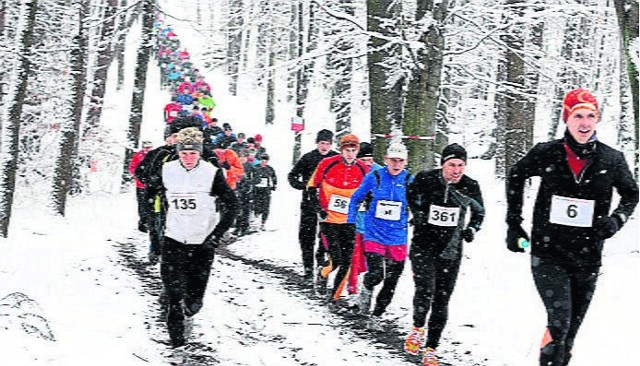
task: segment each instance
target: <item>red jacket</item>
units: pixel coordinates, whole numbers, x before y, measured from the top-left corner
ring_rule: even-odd
[[[165,104],[164,111],[165,122],[170,123],[177,117],[178,117],[182,109],[182,106],[178,103],[173,103],[173,102],[166,105]]]
[[[224,162],[229,162],[230,169],[223,169],[226,173],[226,180],[231,189],[235,190],[237,186],[237,182],[244,176],[245,172],[242,164],[237,154],[233,150],[229,149],[214,149],[221,167]]]
[[[135,171],[138,166],[144,158],[147,153],[144,149],[139,151],[134,154],[131,161],[129,165],[129,171],[132,176],[134,176],[134,180],[135,182],[136,188],[145,188],[144,184],[140,182],[140,180],[139,179],[135,177]]]
[[[347,164],[342,155],[335,155],[321,160],[309,182],[309,186],[318,188],[318,198],[322,208],[328,215],[323,222],[343,224],[346,222],[350,198],[363,181],[364,177],[369,171],[370,167],[356,159],[353,164]]]

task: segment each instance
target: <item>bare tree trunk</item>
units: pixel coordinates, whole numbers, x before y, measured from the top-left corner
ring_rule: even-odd
[[[296,43],[297,36],[296,31],[296,27],[291,26],[289,32],[289,38],[288,49],[289,61],[294,60],[297,56],[297,41]],[[293,101],[295,96],[296,80],[296,72],[288,72],[287,95],[287,102]],[[290,6],[291,15],[291,19],[290,21],[292,25],[296,24],[297,20],[297,9],[296,5],[293,1]],[[293,69],[291,66],[289,69]]]
[[[332,52],[328,57],[328,68],[333,77],[331,78],[334,82],[331,88],[330,109],[331,113],[335,116],[335,123],[336,139],[339,141],[341,137],[351,132],[352,90],[351,79],[352,81],[353,60],[346,56],[353,47],[353,43],[349,37],[342,37],[336,43],[335,47],[339,52]],[[343,5],[342,11],[351,16],[355,14],[353,1],[349,0],[340,0],[339,4]],[[345,34],[344,29],[336,29],[332,31],[333,37],[340,33]],[[342,25],[336,25],[333,27],[339,27]]]
[[[86,62],[88,51],[88,37],[86,30],[85,23],[89,14],[89,0],[84,0],[79,4],[78,15],[78,32],[74,40],[75,49],[72,51],[71,66],[73,72],[74,82],[72,91],[73,99],[73,120],[63,126],[61,133],[60,150],[55,167],[54,174],[52,194],[52,198],[55,211],[59,214],[65,216],[67,198],[73,184],[74,163],[78,150],[78,139],[82,117],[87,81],[87,75]]]
[[[13,102],[9,110],[9,118],[8,123],[5,129],[6,136],[6,140],[10,141],[10,146],[6,148],[7,158],[1,163],[4,169],[2,173],[1,182],[2,186],[0,190],[0,236],[7,237],[12,211],[13,198],[15,187],[18,156],[20,126],[23,106],[27,93],[28,82],[31,66],[30,59],[32,46],[34,42],[33,36],[38,6],[38,0],[32,0],[25,4],[27,11],[25,25],[21,35],[19,43],[21,44],[20,57],[20,61],[18,65],[16,90]]]
[[[6,11],[6,0],[0,0],[0,45],[5,46],[4,41],[5,43],[5,36],[4,38],[5,33]],[[4,96],[6,91],[4,90],[5,80],[5,71],[3,67],[0,67],[0,106],[4,106]],[[0,130],[2,125],[0,124]],[[1,148],[1,142],[0,145]]]
[[[388,39],[398,36],[390,26],[385,25],[385,22],[395,24],[390,19],[397,19],[400,12],[399,4],[394,0],[367,0],[367,31],[375,35],[369,36],[368,47],[369,51],[367,61],[368,65],[369,91],[371,107],[371,132],[373,137],[389,133],[393,127],[399,127],[401,123],[402,97],[402,80],[391,80],[390,73],[386,64],[393,59],[400,60],[400,46],[389,44]],[[379,162],[386,151],[386,142],[383,138],[374,143],[374,156]]]
[[[274,123],[275,117],[275,79],[276,75],[275,70],[275,65],[276,53],[274,49],[275,45],[275,35],[271,35],[269,42],[268,53],[267,90],[267,97],[265,117],[265,124],[269,125]]]
[[[415,20],[424,24],[430,24],[423,17],[430,16],[434,17],[431,26],[421,35],[420,40],[425,46],[416,54],[417,64],[413,69],[411,79],[408,83],[404,119],[404,130],[406,134],[433,138],[433,140],[420,139],[408,140],[407,145],[410,151],[409,162],[411,171],[417,171],[425,169],[430,169],[437,166],[436,153],[439,153],[446,143],[446,137],[442,134],[437,134],[437,122],[436,115],[439,104],[442,67],[443,63],[444,37],[444,27],[442,23],[447,11],[449,1],[445,0],[436,5],[429,1],[419,1]]]
[[[108,70],[110,64],[113,57],[113,46],[114,42],[113,37],[114,33],[115,19],[114,15],[117,9],[117,0],[107,0],[105,7],[104,21],[98,44],[98,50],[89,107],[87,114],[85,126],[86,129],[95,129],[99,124],[103,106]]]
[[[631,112],[627,106],[631,103],[633,110],[633,127],[619,129],[619,141],[621,146],[634,146],[634,153],[633,166],[634,177],[638,180],[640,167],[639,146],[640,131],[639,124],[639,97],[638,71],[637,66],[634,62],[630,47],[634,42],[637,46],[639,33],[638,27],[639,15],[639,10],[638,1],[628,0],[614,0],[618,19],[621,41],[621,76],[622,80],[620,93],[622,97],[621,103],[623,110],[621,123],[624,123],[624,116]],[[629,93],[630,88],[631,100],[627,97]]]
[[[506,122],[504,133],[505,137],[505,165],[508,169],[521,159],[532,146],[533,126],[530,119],[536,114],[527,96],[526,67],[524,60],[524,42],[522,22],[517,21],[502,38],[507,46],[506,57],[506,79],[507,87],[505,91],[506,96],[505,100]],[[507,6],[511,6],[514,13],[513,17],[521,18],[523,14],[522,0],[507,0]],[[512,18],[506,21],[513,21]]]
[[[140,134],[146,86],[147,71],[153,46],[153,25],[155,17],[156,0],[144,0],[143,4],[142,13],[143,26],[142,27],[142,40],[138,50],[135,74],[134,88],[132,97],[131,112],[129,119],[129,128],[127,136],[128,140],[128,147],[125,152],[125,157],[123,163],[122,183],[125,184],[131,179],[128,170],[128,166],[134,151],[133,149],[138,145]]]
[[[229,0],[229,17],[227,33],[227,73],[229,76],[229,90],[231,95],[235,96],[237,92],[238,75],[240,70],[241,52],[242,45],[243,9],[243,0]]]
[[[308,28],[305,33],[304,19],[305,21],[304,2],[300,1],[298,5],[298,57],[300,60],[305,53],[313,51],[316,47],[316,43],[315,5],[309,2],[309,9]],[[296,117],[303,119],[307,100],[309,86],[314,67],[314,61],[305,61],[304,65],[299,67],[296,78]],[[293,165],[299,160],[301,153],[301,133],[295,131],[293,155]]]

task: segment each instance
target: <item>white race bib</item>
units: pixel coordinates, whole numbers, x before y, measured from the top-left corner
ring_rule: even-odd
[[[430,205],[430,211],[429,216],[428,223],[436,226],[453,227],[458,225],[460,211],[460,207],[445,207],[434,205]]]
[[[402,203],[397,201],[378,200],[376,207],[375,217],[380,219],[392,221],[396,221],[400,220]]]
[[[351,198],[342,196],[336,194],[332,194],[329,201],[328,210],[339,213],[346,214],[348,213],[349,204]]]
[[[259,183],[256,184],[256,187],[268,187],[268,178],[261,178]]]
[[[178,114],[178,112],[174,110],[173,110],[169,112],[169,115],[173,117],[176,117]]]
[[[181,215],[196,215],[199,211],[199,207],[197,198],[197,194],[180,193],[168,194],[168,199],[170,207],[176,214]]]
[[[552,197],[549,221],[551,223],[576,227],[591,227],[593,218],[595,200],[582,199],[553,195]]]

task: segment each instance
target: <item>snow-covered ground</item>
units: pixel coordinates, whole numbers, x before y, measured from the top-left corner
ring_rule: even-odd
[[[48,198],[19,196],[13,213],[9,238],[0,240],[0,365],[167,365],[166,331],[159,322],[157,294],[148,287],[158,280],[157,267],[139,267],[145,258],[148,242],[145,235],[135,230],[137,221],[133,186],[122,192],[118,191],[119,161],[90,173],[91,193],[70,200],[66,218],[52,217],[43,207]],[[208,346],[220,365],[415,365],[420,360],[408,358],[367,332],[355,331],[312,296],[291,286],[281,277],[255,262],[302,273],[297,236],[299,193],[288,186],[285,175],[290,170],[293,139],[285,113],[280,114],[281,123],[264,127],[261,93],[241,93],[236,98],[226,94],[226,79],[216,72],[207,71],[207,78],[213,85],[219,118],[232,124],[236,132],[261,133],[280,181],[272,200],[272,214],[267,225],[270,231],[245,237],[227,247],[231,256],[217,255],[202,311],[196,317],[195,339]],[[467,172],[481,184],[487,209],[487,218],[475,241],[465,246],[465,256],[450,307],[450,317],[440,349],[444,362],[451,365],[536,366],[537,350],[545,325],[545,313],[530,276],[528,255],[510,253],[504,246],[504,184],[494,178],[491,162],[471,160]],[[635,347],[640,335],[640,263],[637,213],[621,232],[606,243],[604,263],[595,296],[573,350],[572,366],[640,365]],[[168,101],[168,92],[159,90],[158,71],[154,66],[150,71],[141,138],[162,143],[162,108]],[[408,262],[394,299],[383,319],[401,329],[410,329],[413,286]],[[131,86],[130,77],[123,93],[108,92],[103,122],[111,128],[115,140],[123,141]],[[316,131],[327,126],[320,118],[310,119],[303,140],[303,153],[311,149]],[[187,40],[197,65],[198,37],[191,36],[189,28],[173,22],[181,39]],[[130,36],[130,45],[138,42],[135,35]],[[139,271],[132,270],[131,263],[137,264]],[[135,51],[127,56],[130,64]]]

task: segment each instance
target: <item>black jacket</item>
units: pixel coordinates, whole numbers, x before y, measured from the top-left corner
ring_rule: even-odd
[[[595,236],[593,227],[578,227],[550,222],[551,205],[553,196],[566,198],[593,201],[592,225],[599,219],[609,214],[614,186],[620,196],[620,202],[612,214],[622,215],[623,220],[631,215],[638,202],[638,187],[632,176],[622,153],[596,140],[594,155],[579,177],[575,178],[568,164],[563,139],[537,144],[519,161],[512,167],[507,178],[507,224],[520,224],[525,180],[530,177],[539,176],[541,180],[534,208],[533,218],[531,254],[544,259],[558,263],[579,266],[600,265],[603,241]],[[565,215],[573,215],[571,208],[567,206]]]
[[[442,255],[446,258],[451,259],[461,253],[462,242],[460,233],[464,226],[467,209],[471,209],[471,216],[467,227],[471,227],[478,231],[483,221],[485,213],[483,201],[479,185],[477,181],[464,174],[457,184],[446,184],[442,175],[442,169],[419,172],[407,189],[407,199],[413,215],[414,233],[412,244],[412,250],[425,250],[434,255]],[[456,226],[445,226],[432,224],[436,222],[444,223],[440,219],[450,222],[451,217],[439,217],[440,213],[435,206],[460,208]]]
[[[325,158],[339,154],[331,149],[326,155],[321,155],[316,149],[303,155],[288,174],[288,180],[290,185],[295,189],[303,191],[303,202],[309,199],[306,189],[306,185],[313,174],[319,163],[319,162]]]

